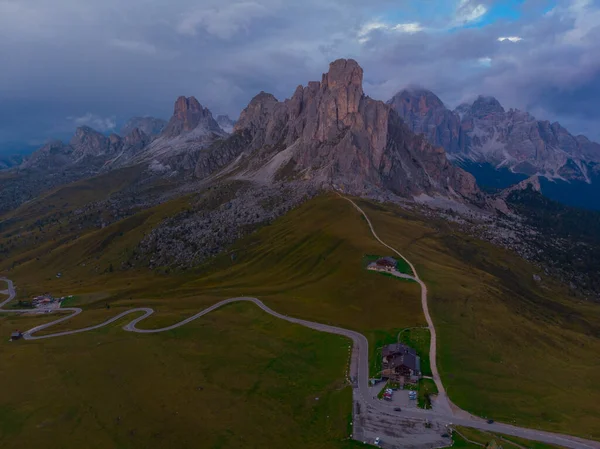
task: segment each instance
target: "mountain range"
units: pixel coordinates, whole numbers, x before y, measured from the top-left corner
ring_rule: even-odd
[[[363,71],[356,61],[342,59],[333,62],[321,80],[299,86],[289,99],[278,101],[273,95],[263,92],[255,96],[235,122],[223,114],[216,117],[194,97],[180,97],[175,101],[172,118],[168,121],[152,117],[134,117],[123,126],[119,134],[105,135],[85,126],[78,128],[69,143],[52,140],[24,160],[6,159],[1,167],[22,174],[4,181],[4,191],[13,191],[12,201],[4,201],[0,208],[9,209],[53,186],[131,165],[143,165],[150,175],[189,181],[207,179],[225,168],[225,177],[255,181],[265,184],[286,180],[301,180],[320,188],[334,188],[360,195],[390,193],[419,201],[443,198],[456,202],[482,205],[490,202],[476,184],[491,194],[533,177],[544,193],[570,204],[575,197],[585,207],[596,207],[594,200],[578,194],[579,190],[588,192],[600,186],[600,145],[582,136],[573,136],[559,124],[537,120],[528,113],[513,109],[506,111],[495,98],[480,96],[471,103],[464,103],[452,111],[431,91],[413,88],[402,90],[386,103],[369,98],[362,92]],[[34,184],[22,188],[27,175]]]
[[[459,222],[464,231],[508,248],[533,261],[539,254],[539,246],[527,243],[534,230],[521,225],[529,204],[539,210],[549,204],[534,196],[521,196],[520,191],[547,192],[547,183],[592,187],[600,185],[594,178],[598,166],[597,145],[580,136],[574,137],[558,124],[537,121],[529,114],[513,110],[506,112],[494,98],[482,97],[453,111],[445,107],[436,95],[421,89],[404,90],[387,102],[372,99],[363,92],[363,69],[352,58],[333,61],[320,80],[298,86],[288,99],[281,101],[270,93],[260,92],[249,102],[235,122],[224,116],[216,117],[194,97],[177,97],[169,121],[148,117],[135,117],[123,127],[120,134],[105,135],[85,126],[77,129],[69,142],[50,141],[17,166],[0,171],[0,228],[8,226],[22,213],[30,217],[36,207],[44,209],[47,196],[56,200],[51,206],[54,223],[69,217],[73,229],[103,227],[175,199],[201,192],[204,200],[192,200],[181,213],[170,216],[147,232],[123,265],[190,268],[218,254],[242,236],[276,219],[315,195],[327,191],[394,202]],[[568,258],[569,247],[560,239],[547,242],[544,259]],[[592,285],[586,273],[564,270],[558,274],[586,290]],[[535,228],[548,230],[538,212],[528,218]],[[62,213],[60,204],[78,203],[76,210]],[[103,194],[94,195],[92,185],[101,186]],[[589,207],[589,196],[571,195],[582,200]],[[490,178],[501,191],[489,187]],[[579,217],[579,213],[570,211],[565,215]],[[592,224],[594,215],[583,215]]]
[[[235,123],[225,116],[215,117],[193,97],[176,99],[171,119],[166,122],[150,117],[136,117],[124,126],[121,135],[113,134],[106,136],[88,127],[79,127],[70,142],[52,141],[36,151],[15,170],[22,176],[5,182],[23,182],[27,175],[35,173],[37,187],[49,188],[49,179],[59,183],[130,165],[143,165],[150,175],[190,181],[206,179],[227,167],[221,176],[267,184],[283,181],[302,181],[318,188],[334,188],[358,195],[391,193],[405,197],[425,201],[439,197],[458,202],[480,202],[484,200],[471,175],[449,162],[443,149],[431,144],[423,137],[412,132],[403,122],[392,106],[369,98],[363,92],[363,71],[356,61],[342,59],[333,62],[320,81],[309,82],[307,86],[299,86],[290,98],[280,103],[273,95],[262,92],[254,97]],[[23,196],[3,209],[14,207],[28,198]],[[29,196],[39,193],[39,189],[28,188]]]
[[[581,199],[578,191],[585,191],[590,194],[600,187],[600,144],[593,142],[581,135],[574,136],[558,123],[538,120],[529,113],[515,109],[505,110],[495,97],[478,96],[472,103],[463,103],[452,111],[432,92],[426,89],[414,88],[401,90],[388,102],[397,112],[413,132],[424,135],[433,144],[443,147],[452,161],[475,175],[479,185],[488,190],[504,189],[529,177],[539,177],[544,193],[555,197],[562,191],[560,200],[573,203]],[[594,200],[576,205],[596,207]]]

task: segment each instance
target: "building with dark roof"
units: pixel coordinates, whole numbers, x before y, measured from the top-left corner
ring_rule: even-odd
[[[420,358],[417,354],[415,349],[400,343],[385,346],[382,350],[382,376],[401,383],[412,382],[417,382],[421,375]]]

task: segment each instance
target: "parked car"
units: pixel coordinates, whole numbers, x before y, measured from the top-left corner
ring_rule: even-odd
[[[377,437],[374,441],[374,445],[377,445],[377,447],[380,443],[381,442],[380,437]]]
[[[494,422],[494,420],[492,419],[488,419],[487,422],[489,424],[493,424]]]

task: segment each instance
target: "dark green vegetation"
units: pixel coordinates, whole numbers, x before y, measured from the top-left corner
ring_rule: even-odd
[[[393,207],[360,201],[380,237],[411,260],[428,287],[430,309],[438,335],[438,365],[442,379],[450,397],[457,405],[480,416],[521,425],[600,439],[600,386],[596,380],[600,378],[600,366],[597,362],[597,355],[600,351],[600,306],[570,297],[568,289],[546,277],[541,284],[532,279],[538,269],[510,252],[459,233],[449,222],[431,220],[425,221],[418,215]]]
[[[418,390],[417,397],[418,407],[426,409],[431,409],[431,395],[434,395],[438,393],[438,391],[434,381],[431,379],[426,379],[424,378],[419,380]]]
[[[396,268],[398,272],[410,275],[414,274],[411,269],[409,264],[402,258],[398,258],[397,261]]]
[[[455,443],[459,441],[466,446],[460,445],[461,446],[453,445],[456,447],[480,447],[489,445],[493,441],[505,449],[520,449],[524,448],[533,449],[556,449],[560,447],[557,446],[541,443],[510,436],[488,432],[460,426],[456,426],[453,436]],[[473,443],[466,441],[467,439]]]
[[[251,304],[235,304],[224,308],[174,331],[152,335],[126,334],[116,326],[84,334],[42,341],[8,343],[3,337],[0,342],[2,357],[0,372],[4,387],[0,400],[0,446],[4,449],[29,447],[34,448],[129,448],[152,447],[205,448],[274,447],[349,448],[355,445],[346,440],[351,408],[351,391],[343,381],[348,341],[340,337],[316,332],[272,318]],[[28,328],[49,317],[5,317],[0,318],[0,335],[6,335],[15,328]]]
[[[536,255],[537,259],[565,273],[568,280],[600,295],[600,278],[596,275],[600,270],[600,211],[593,211],[565,206],[547,198],[529,187],[525,190],[512,192],[507,201],[521,215],[526,218],[526,223],[540,231],[540,235],[532,236],[537,248],[543,250]],[[561,238],[562,243],[557,245],[552,242]]]

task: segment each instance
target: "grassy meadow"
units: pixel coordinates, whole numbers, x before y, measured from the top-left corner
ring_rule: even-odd
[[[455,442],[459,441],[467,446],[458,445],[457,447],[479,447],[486,446],[494,441],[505,449],[558,449],[559,446],[536,442],[520,438],[493,433],[460,426],[456,426],[457,432],[452,435]],[[473,443],[468,442],[464,439],[467,439]]]
[[[48,332],[93,325],[132,307],[149,306],[157,312],[139,326],[151,328],[174,323],[225,297],[255,296],[280,313],[357,330],[369,337],[373,365],[378,347],[396,338],[400,329],[425,326],[417,284],[365,271],[362,260],[369,254],[389,255],[372,236],[365,221],[347,201],[329,194],[310,201],[233,245],[229,250],[196,269],[178,272],[140,268],[120,269],[139,241],[163,218],[188,207],[190,199],[184,197],[141,212],[106,227],[32,246],[24,256],[11,251],[0,267],[16,284],[21,298],[48,291],[57,296],[76,295],[74,303],[86,308],[86,312]],[[430,289],[430,307],[438,333],[438,363],[444,383],[453,402],[467,410],[497,420],[600,439],[600,370],[596,357],[600,352],[600,310],[597,305],[578,302],[562,287],[545,278],[538,284],[531,279],[537,269],[509,252],[458,233],[452,226],[389,206],[360,201],[382,239],[406,254]],[[156,347],[147,343],[167,336],[138,336],[105,329],[89,335],[107,334],[107,345],[113,338],[125,345]],[[274,375],[270,368],[255,368],[249,362],[244,370],[257,377]],[[7,231],[16,247],[21,237],[16,220]],[[337,371],[329,382],[341,381],[346,361],[336,360]],[[66,358],[71,350],[70,339],[48,340],[47,344],[63,345]],[[234,330],[255,339],[255,327],[241,324]],[[20,375],[17,369],[9,367],[2,377],[9,383]],[[229,370],[236,370],[236,355],[219,360]],[[277,431],[278,420],[264,421],[263,432]],[[47,405],[51,395],[42,393],[32,402]],[[426,336],[406,335],[418,345],[426,345]],[[213,357],[206,362],[206,372],[220,368]],[[122,363],[148,363],[127,354]],[[215,348],[203,346],[205,356],[216,357]],[[336,435],[342,437],[347,425],[340,420]],[[309,419],[309,409],[297,409],[301,419]],[[294,366],[291,360],[289,369],[300,372],[311,367]],[[340,408],[350,413],[349,395]],[[262,408],[269,417],[278,413],[278,409]],[[189,360],[178,360],[177,367],[183,371]],[[222,312],[253,313],[233,307]],[[247,418],[237,415],[230,425]],[[20,262],[7,272],[17,256]],[[254,398],[249,398],[247,407],[254,407]],[[81,426],[95,427],[91,420]],[[187,326],[177,331],[186,335]],[[112,351],[122,353],[119,344]],[[224,443],[224,447],[234,447],[235,443]],[[35,343],[40,348],[47,342]],[[46,362],[51,366],[59,360]]]
[[[600,305],[583,302],[570,295],[565,287],[556,283],[535,267],[510,252],[462,234],[446,222],[428,219],[426,223],[419,215],[394,207],[359,201],[382,239],[402,252],[411,260],[428,287],[430,308],[438,335],[438,365],[443,382],[452,401],[472,413],[500,421],[596,439],[600,439],[600,372]],[[540,283],[533,281],[534,273],[543,277]]]
[[[0,375],[3,380],[3,393],[0,398],[0,446],[4,449],[30,447],[50,449],[69,448],[151,448],[155,447],[206,448],[248,447],[351,448],[355,444],[347,440],[351,406],[351,390],[344,381],[349,342],[341,337],[320,333],[270,317],[251,304],[233,304],[174,331],[151,335],[126,334],[117,326],[68,337],[37,341],[0,342]],[[0,320],[0,334],[5,335],[15,328],[26,328],[39,324],[49,317],[4,316]]]

